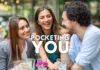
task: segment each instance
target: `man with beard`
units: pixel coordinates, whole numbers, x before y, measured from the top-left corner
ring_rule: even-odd
[[[62,25],[66,26],[67,29],[72,33],[73,33],[72,37],[71,38],[70,47],[66,57],[68,69],[69,67],[72,70],[99,70],[100,68],[100,29],[91,24],[91,17],[90,10],[88,9],[86,4],[82,2],[78,1],[76,1],[66,4],[63,10],[62,17]]]

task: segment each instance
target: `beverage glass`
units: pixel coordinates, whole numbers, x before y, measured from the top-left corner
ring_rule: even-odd
[[[58,65],[58,70],[66,70],[67,68],[67,66],[66,61],[59,59],[57,59]]]

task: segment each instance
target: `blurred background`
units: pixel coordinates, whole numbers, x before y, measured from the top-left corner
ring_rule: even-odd
[[[8,25],[9,18],[13,16],[23,16],[27,18],[31,25],[31,32],[32,32],[34,31],[32,27],[33,27],[32,23],[34,18],[34,14],[38,7],[43,6],[41,5],[46,5],[50,7],[53,11],[59,23],[60,24],[61,24],[61,20],[62,8],[63,8],[65,3],[68,2],[75,1],[77,0],[0,0],[0,40],[3,39],[5,39],[7,37]],[[99,27],[100,27],[100,0],[80,0],[78,1],[82,1],[86,2],[91,11],[92,16],[92,20],[91,22],[95,25]]]

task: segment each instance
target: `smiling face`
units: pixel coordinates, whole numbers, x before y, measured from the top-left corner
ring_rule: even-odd
[[[74,31],[75,26],[76,28],[76,21],[69,20],[65,11],[62,13],[62,26],[63,24],[66,28],[66,30],[67,28],[69,32],[73,33]]]
[[[30,37],[30,31],[29,24],[24,20],[20,20],[18,24],[18,29],[19,27],[18,32],[18,37],[21,39],[26,39]]]
[[[53,21],[51,13],[46,9],[45,9],[39,13],[38,18],[38,24],[41,26],[43,30],[51,30],[52,25],[52,21]]]
[[[72,27],[72,24],[71,26],[72,22],[67,18],[65,10],[62,14],[62,25],[63,25],[70,31]]]

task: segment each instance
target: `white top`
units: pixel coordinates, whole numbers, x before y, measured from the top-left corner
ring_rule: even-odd
[[[27,42],[25,42],[25,47],[21,55],[22,59],[22,60],[26,60],[28,58],[26,53],[27,51]]]

